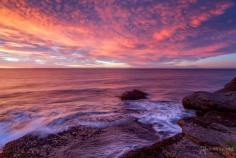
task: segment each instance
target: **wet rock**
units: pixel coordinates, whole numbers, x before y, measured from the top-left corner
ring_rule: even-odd
[[[122,157],[125,158],[225,158],[225,156],[220,153],[214,151],[214,149],[215,148],[202,145],[196,144],[183,134],[182,133],[162,141],[151,146],[128,152],[127,154]],[[233,156],[235,156],[233,152],[229,151],[223,151],[226,152],[227,158],[236,158]],[[224,149],[219,147],[222,151],[228,149]]]
[[[196,92],[188,96],[183,99],[183,104],[185,108],[203,111],[217,110],[222,111],[230,111],[228,112],[236,111],[236,76],[235,78],[225,85],[226,86],[222,89],[213,93],[207,92]]]
[[[225,111],[230,111],[228,112],[236,111],[236,92],[215,93],[203,92],[196,92],[191,95],[184,98],[183,100],[183,104],[185,108],[197,110],[206,111],[214,110]]]
[[[236,76],[235,78],[230,81],[230,82],[225,85],[223,89],[216,91],[220,93],[229,92],[236,91]]]
[[[128,152],[127,154],[122,157],[127,158],[236,158],[236,151],[229,142],[231,142],[231,144],[236,143],[236,114],[232,113],[218,112],[214,111],[206,113],[204,116],[198,117],[186,118],[179,121],[179,123],[183,130],[183,132],[177,135],[162,141],[154,144],[151,146]]]
[[[236,142],[236,114],[234,113],[230,113],[212,111],[205,114],[205,115],[201,117],[188,118],[181,120],[185,123],[180,124],[181,128],[182,126],[182,131],[186,136],[197,144],[212,146],[219,146],[226,147],[226,142],[230,142],[231,141]]]
[[[236,90],[236,77],[231,82],[226,85],[223,89],[214,93],[204,92],[196,92],[191,95],[184,98],[183,103],[184,107],[189,109],[200,110],[201,115],[194,117],[181,119],[178,122],[182,129],[182,133],[157,143],[151,146],[128,152],[127,154],[122,157],[127,158],[236,158]]]
[[[171,145],[176,143],[182,140],[184,136],[183,134],[179,134],[175,136],[160,142],[154,144],[150,146],[135,150],[133,150],[127,153],[122,157],[125,158],[157,158],[157,157],[159,158],[171,156],[167,153],[166,152],[166,148]]]
[[[121,100],[133,100],[146,99],[148,94],[139,90],[135,90],[137,89],[131,91],[127,91],[125,92],[121,95],[120,99],[121,97]]]
[[[56,134],[52,134],[47,137],[41,137],[34,135],[27,135],[14,141],[10,142],[4,146],[3,151],[0,155],[0,158],[44,158],[51,157],[50,153],[51,154],[54,153],[55,149],[59,149],[64,146],[67,146],[71,141],[76,139],[80,141],[83,139],[88,139],[93,136],[99,133],[100,129],[96,129],[88,128],[80,126],[81,127],[74,127],[66,131]]]
[[[133,149],[137,144],[141,145],[150,145],[154,141],[160,140],[159,139],[154,130],[148,125],[144,125],[139,123],[135,120],[130,120],[129,124],[124,124],[112,127],[102,128],[101,129],[95,128],[83,127],[85,126],[74,127],[66,131],[56,134],[52,134],[46,137],[41,137],[33,135],[27,135],[21,138],[11,142],[5,145],[3,151],[0,155],[0,158],[74,158],[83,157],[81,158],[90,157],[116,157],[121,152],[129,150],[128,145]],[[121,151],[117,151],[116,146],[121,146],[123,142],[124,148],[117,148]],[[134,144],[134,147],[130,146],[130,144]]]

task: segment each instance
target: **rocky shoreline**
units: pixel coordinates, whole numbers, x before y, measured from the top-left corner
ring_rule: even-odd
[[[134,140],[137,141],[135,144],[144,144],[148,145],[152,144],[153,140],[159,141],[159,139],[152,127],[148,125],[144,125],[139,123],[135,120],[131,120],[127,122],[129,126],[126,124],[122,124],[115,126],[103,128],[92,128],[83,126],[73,127],[65,131],[55,134],[51,134],[46,137],[42,137],[38,135],[34,135],[30,134],[22,137],[14,141],[8,143],[4,146],[3,151],[0,155],[1,158],[74,158],[87,157],[92,158],[99,157],[97,155],[102,155],[100,157],[104,157],[104,152],[112,150],[112,143],[114,146],[114,142],[120,143],[119,141],[127,142],[127,144],[134,144]],[[111,153],[113,152],[107,154],[107,157],[117,157],[117,153]],[[131,149],[120,149],[123,154]]]
[[[235,158],[236,156],[235,141],[236,143],[236,129],[235,131],[236,123],[236,114],[232,113],[225,113],[214,111],[212,111],[207,113],[202,116],[192,118],[188,118],[178,121],[183,130],[182,133],[148,147],[143,148],[133,151],[131,151],[124,156],[124,158]]]
[[[124,158],[236,158],[236,77],[222,89],[213,93],[205,92],[196,92],[191,95],[184,98],[183,101],[184,108],[193,109],[198,111],[198,116],[179,120],[178,123],[182,129],[182,133],[176,135],[153,145],[130,151],[120,156]],[[83,127],[75,127],[61,133],[49,135],[48,137],[42,138],[31,135],[27,135],[17,140],[11,142],[6,145],[0,155],[1,158],[29,158],[64,157],[73,158],[78,157],[84,148],[88,148],[90,143],[94,143],[98,145],[104,145],[103,135],[107,133],[114,133],[122,131],[135,133],[135,137],[144,138],[147,142],[153,140],[159,140],[158,136],[155,133],[150,126],[146,126],[139,124],[136,120],[132,120],[128,127],[125,125],[119,125],[116,127],[110,127],[102,129],[98,129]],[[136,90],[128,93],[124,93],[121,98],[122,100],[137,99],[146,98],[147,94]],[[87,157],[92,157],[92,150],[87,153]],[[111,141],[115,141],[118,138],[111,138]]]
[[[205,92],[196,92],[191,95],[184,98],[183,100],[183,104],[185,108],[197,110],[198,112],[198,116],[190,118],[185,118],[177,122],[182,127],[182,133],[165,140],[152,145],[153,146],[146,147],[133,151],[128,152],[127,154],[122,157],[127,158],[236,158],[236,91],[236,77],[230,83],[226,84],[226,86],[222,89],[213,93]]]

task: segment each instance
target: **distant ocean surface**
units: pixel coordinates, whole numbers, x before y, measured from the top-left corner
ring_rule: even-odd
[[[130,117],[136,118],[140,123],[152,125],[153,128],[162,139],[182,131],[176,123],[177,120],[185,116],[193,115],[193,111],[186,111],[182,106],[181,101],[184,96],[194,91],[214,91],[222,88],[224,84],[236,76],[236,70],[211,70],[189,69],[185,70],[167,69],[0,69],[0,147],[10,141],[18,138],[30,132],[39,131],[46,134],[53,133],[68,129],[70,127],[80,125],[84,125],[89,127],[100,128],[111,126],[115,126],[120,123],[124,123]],[[137,101],[122,102],[119,97],[125,90],[139,89],[150,94],[148,99]],[[123,141],[117,149],[126,148],[133,144],[126,144]]]

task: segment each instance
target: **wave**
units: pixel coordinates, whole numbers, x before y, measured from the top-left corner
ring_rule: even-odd
[[[157,131],[161,138],[165,139],[163,138],[169,137],[181,132],[182,129],[177,125],[177,121],[182,118],[194,115],[194,112],[189,110],[185,110],[180,103],[168,101],[154,101],[145,100],[141,101],[127,101],[125,104],[126,109],[129,110],[135,111],[135,113],[131,113],[132,116],[138,119],[139,122],[152,125],[155,130]]]
[[[1,99],[12,98],[26,96],[33,96],[50,95],[80,95],[84,93],[90,92],[91,93],[100,93],[108,90],[109,89],[95,88],[86,88],[84,89],[64,89],[52,90],[48,90],[32,91],[28,91],[18,92],[7,94],[1,94],[0,97]]]
[[[104,128],[113,126],[117,126],[123,124],[128,124],[132,120],[136,120],[140,123],[150,125],[154,128],[158,135],[163,139],[178,133],[181,132],[181,128],[176,124],[177,120],[183,117],[193,115],[193,112],[187,111],[182,107],[180,103],[165,101],[138,100],[140,101],[129,101],[122,103],[118,104],[119,109],[107,110],[101,110],[95,109],[88,111],[89,107],[85,107],[86,111],[80,111],[79,107],[76,111],[65,106],[59,107],[43,107],[24,109],[25,108],[11,110],[1,114],[0,117],[0,146],[2,146],[8,142],[18,138],[26,134],[30,133],[35,132],[41,135],[46,135],[52,133],[56,133],[70,128],[76,126],[81,126],[79,125],[95,128]],[[60,93],[63,91],[54,91],[54,93]]]

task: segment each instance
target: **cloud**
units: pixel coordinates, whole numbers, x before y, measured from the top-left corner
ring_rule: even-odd
[[[234,16],[236,13],[236,3],[232,0],[227,0],[223,1],[219,0],[212,1],[200,0],[171,0],[159,1],[151,0],[143,1],[129,0],[125,1],[113,0],[106,1],[98,0],[93,1],[83,0],[74,1],[72,0],[63,1],[33,0],[23,0],[19,1],[11,0],[0,1],[0,53],[1,55],[0,64],[8,67],[94,67],[98,66],[113,67],[149,67],[170,66],[174,67],[183,61],[187,61],[192,62],[201,59],[221,55],[235,53],[236,29],[236,20]],[[5,60],[3,59],[19,59],[17,60]],[[225,23],[228,27],[220,25]]]
[[[220,3],[213,8],[208,9],[207,11],[203,12],[198,15],[192,17],[191,21],[191,25],[195,27],[198,27],[199,26],[204,22],[215,16],[220,16],[218,15],[224,14],[225,10],[233,6],[233,3]]]
[[[158,41],[162,41],[170,37],[174,34],[175,30],[171,29],[164,29],[159,32],[154,33],[154,38]]]

